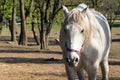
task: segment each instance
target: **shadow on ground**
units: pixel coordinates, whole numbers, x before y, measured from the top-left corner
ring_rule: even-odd
[[[19,63],[28,63],[41,64],[55,64],[53,63],[58,64],[63,63],[63,60],[62,59],[48,58],[23,58],[19,57],[21,58],[17,57],[0,57],[0,62],[7,63],[12,63],[10,64],[14,63],[12,64]],[[109,61],[109,65],[120,65],[120,61]]]
[[[120,61],[109,61],[109,65],[120,65]]]
[[[28,63],[41,64],[60,64],[64,62],[60,59],[50,58],[22,58],[16,57],[18,58],[12,57],[0,57],[0,62],[3,63],[9,63],[13,64],[18,63]]]
[[[24,53],[22,54],[27,53],[40,53],[53,54],[62,54],[62,52],[60,51],[52,51],[48,50],[44,51],[40,50],[42,51],[38,50],[26,50],[22,49],[24,50],[20,49],[12,50],[8,49],[10,50],[0,50],[0,53],[9,53],[7,54],[14,53],[19,54],[20,53]]]
[[[112,39],[112,42],[120,42],[120,39]]]
[[[120,77],[109,77],[109,80],[120,80]],[[102,80],[101,76],[100,78],[99,76],[97,80]]]
[[[21,53],[19,54],[24,53],[40,53],[53,54],[62,54],[62,51],[55,51],[51,50],[53,51],[49,50],[41,50],[37,47],[32,48],[34,47],[29,48],[31,47],[19,46],[14,46],[7,44],[7,46],[0,46],[1,48],[0,49],[0,53],[9,53],[7,54],[12,53],[18,53],[16,54]]]

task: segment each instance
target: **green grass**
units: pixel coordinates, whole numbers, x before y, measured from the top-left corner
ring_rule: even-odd
[[[52,28],[53,29],[60,29],[61,28],[61,24],[59,23],[53,23]],[[27,29],[31,29],[32,27],[32,25],[30,24],[26,24]],[[35,24],[35,28],[37,29],[38,28],[38,24]],[[17,24],[17,27],[20,27],[20,24]]]
[[[115,22],[113,25],[113,27],[120,27],[120,22]]]
[[[61,28],[61,24],[59,23],[54,23],[52,27],[52,28],[56,29],[60,29]]]

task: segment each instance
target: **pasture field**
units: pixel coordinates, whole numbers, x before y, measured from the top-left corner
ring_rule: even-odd
[[[31,32],[27,32],[30,40],[29,41],[29,46],[23,46],[12,43],[9,43],[10,39],[10,37],[8,29],[4,29],[2,33],[0,44],[0,80],[67,80],[65,72],[65,68],[63,63],[62,60],[62,52],[59,46],[59,45],[56,44],[55,39],[59,37],[59,29],[55,30],[52,30],[51,34],[50,35],[50,39],[49,50],[45,51],[43,50],[39,50],[39,46],[36,46],[35,42],[34,42],[32,33]],[[112,29],[112,38],[111,49],[109,58],[110,70],[109,74],[110,80],[120,80],[120,27],[116,27]],[[99,71],[97,80],[101,80],[101,72]],[[87,79],[87,75],[85,75],[85,80]]]

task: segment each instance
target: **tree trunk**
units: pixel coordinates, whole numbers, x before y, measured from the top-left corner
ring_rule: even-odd
[[[45,37],[45,32],[44,19],[45,13],[44,12],[44,8],[45,0],[41,0],[41,4],[42,3],[40,7],[40,11],[41,17],[40,15],[41,18],[40,19],[41,25],[39,27],[40,41],[40,49],[45,49],[45,39],[44,35]]]
[[[0,35],[1,37],[2,29],[2,22],[0,22]]]
[[[2,28],[3,28],[2,25],[3,19],[3,15],[0,15],[0,34],[1,36]]]
[[[43,40],[43,21],[41,18],[41,26],[40,27],[42,28],[39,28],[40,30],[39,29],[40,33],[40,49],[43,49],[44,45],[42,44],[44,43]],[[41,17],[42,18],[42,14]]]
[[[9,19],[8,18],[9,26],[8,24],[11,36],[12,37],[13,28],[12,25],[12,21]],[[12,42],[12,38],[11,39]]]
[[[32,30],[34,38],[38,46],[39,44],[38,34],[36,32],[34,26],[35,28],[34,23],[33,21],[32,24]]]
[[[26,27],[26,21],[24,11],[24,0],[19,0],[20,2],[20,10],[21,24],[21,30],[19,42],[20,45],[27,45],[27,40]]]
[[[13,0],[13,4],[12,17],[12,26],[11,37],[11,41],[16,42],[16,0]]]
[[[48,48],[49,40],[49,36],[52,26],[53,21],[49,20],[51,21],[47,23],[49,24],[46,25],[47,29],[46,30],[45,40],[46,50]]]
[[[2,28],[2,22],[0,22],[0,39],[1,41],[1,36],[2,30],[3,26]]]

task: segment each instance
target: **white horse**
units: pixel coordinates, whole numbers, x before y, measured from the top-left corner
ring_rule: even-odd
[[[63,57],[68,77],[69,80],[75,80],[75,73],[76,71],[79,79],[80,80],[84,80],[84,76],[83,71],[84,70],[87,72],[89,80],[96,80],[96,78],[98,70],[99,65],[100,65],[102,73],[102,79],[104,80],[108,80],[109,65],[108,64],[108,57],[110,48],[111,40],[111,36],[109,27],[107,19],[100,13],[94,10],[89,9],[87,5],[85,4],[80,4],[79,6],[70,11],[64,6],[63,5],[63,10],[65,15],[65,19],[62,25],[62,27],[60,33],[60,45],[63,51]]]

